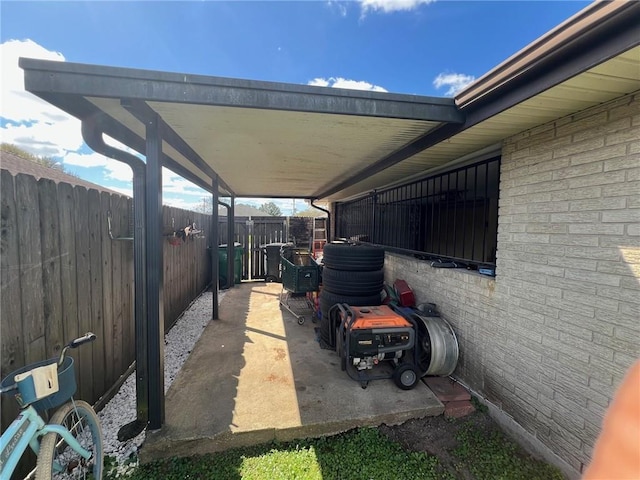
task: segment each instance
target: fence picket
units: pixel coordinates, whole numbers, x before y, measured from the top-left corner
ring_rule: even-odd
[[[19,226],[16,212],[14,179],[8,172],[3,170],[0,179],[1,204],[0,209],[2,233],[0,247],[0,267],[2,291],[0,298],[0,330],[2,334],[2,345],[0,361],[2,379],[11,372],[25,364],[25,359],[22,316],[21,309],[21,299],[19,263],[19,247],[18,236]],[[8,425],[16,416],[18,409],[14,400],[5,394],[1,399],[2,425]]]
[[[57,196],[57,188],[54,181],[46,179],[40,179],[38,183],[40,216],[41,227],[42,271],[44,305],[45,345],[47,357],[55,357],[59,354],[64,344],[64,335],[62,321],[61,269],[60,242],[60,229]]]
[[[104,376],[105,388],[109,388],[116,381],[118,377],[115,373],[113,362],[111,360],[113,349],[113,325],[111,320],[113,317],[113,286],[111,273],[112,259],[112,241],[108,234],[108,222],[107,217],[109,212],[111,212],[111,195],[103,191],[100,197],[101,207],[101,233],[103,240],[101,245],[103,266],[100,270],[102,275],[103,299],[102,297],[104,319],[102,333],[96,332],[103,338],[104,352]]]
[[[58,205],[60,249],[61,261],[61,273],[62,321],[64,342],[79,336],[78,310],[76,254],[76,239],[75,214],[76,206],[73,186],[65,183],[59,183],[57,193]]]
[[[123,333],[124,331],[123,344],[123,370],[126,370],[135,360],[135,337],[134,302],[133,292],[134,290],[134,271],[133,242],[129,241],[122,241],[123,245],[122,272],[122,284],[123,292],[122,297],[124,306]],[[130,197],[124,197],[126,210],[122,214],[121,218],[122,224],[122,230],[128,237],[131,233],[131,226],[133,202]]]
[[[88,195],[87,188],[76,186],[74,192],[76,206],[75,210],[77,285],[78,309],[78,333],[83,334],[91,330],[92,319],[91,310],[91,274],[89,224]],[[91,346],[87,345],[74,353],[78,361],[77,368],[79,380],[79,390],[80,398],[87,399],[93,399],[93,384],[92,351]]]
[[[23,293],[28,292],[28,295],[22,295],[22,320],[24,324],[23,330],[25,341],[25,359],[28,364],[45,358],[45,335],[43,317],[43,294],[40,228],[40,215],[37,184],[35,178],[24,174],[16,175],[15,185],[16,209],[19,220],[19,228],[20,288]]]
[[[121,373],[127,368],[124,364],[122,355],[124,338],[125,309],[123,303],[123,298],[127,293],[122,289],[123,249],[128,247],[124,241],[116,240],[111,242],[112,263],[111,270],[112,283],[113,287],[112,318],[111,322],[113,334],[112,350],[110,353],[115,372]],[[112,230],[113,236],[117,238],[126,235],[122,228],[122,217],[124,214],[126,206],[126,198],[119,196],[112,196]]]
[[[100,195],[97,190],[91,189],[88,193],[88,203],[89,217],[88,234],[90,245],[89,252],[91,291],[91,321],[90,330],[99,333],[96,340],[91,345],[92,356],[93,392],[92,402],[96,401],[109,385],[105,385],[104,338],[101,334],[104,329],[103,302],[102,251],[103,232],[101,226],[101,208]]]

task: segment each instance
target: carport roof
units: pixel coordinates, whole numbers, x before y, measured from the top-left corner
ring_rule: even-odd
[[[26,89],[84,121],[98,120],[100,130],[144,155],[145,151],[145,124],[157,114],[161,120],[164,165],[211,192],[211,179],[218,174],[221,193],[244,197],[291,197],[340,201],[418,178],[441,167],[482,154],[497,154],[502,140],[542,124],[640,90],[640,2],[595,2],[506,60],[458,94],[455,99],[359,91],[47,61],[21,58]]]
[[[331,198],[340,199],[340,184],[356,174],[365,175],[371,165],[400,150],[415,139],[449,123],[462,123],[464,118],[452,99],[328,88],[151,71],[29,59],[22,58],[19,65],[25,70],[25,88],[82,120],[100,119],[105,133],[144,155],[145,147],[145,122],[157,113],[163,124],[163,164],[206,189],[211,191],[211,178],[218,174],[222,193],[242,197],[276,197],[321,198],[326,191],[338,189]]]

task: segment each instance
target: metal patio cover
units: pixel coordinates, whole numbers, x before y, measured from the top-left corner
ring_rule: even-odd
[[[140,153],[145,154],[145,123],[156,114],[164,125],[162,136],[163,165],[210,191],[212,176],[219,175],[221,196],[302,198],[338,200],[346,198],[340,193],[350,186],[350,197],[360,182],[375,173],[382,172],[385,161],[408,158],[414,153],[410,143],[446,124],[461,124],[464,118],[451,99],[286,84],[29,59],[20,59],[20,65],[25,71],[25,88],[82,120],[98,118],[105,133]],[[380,186],[390,182],[381,173]]]

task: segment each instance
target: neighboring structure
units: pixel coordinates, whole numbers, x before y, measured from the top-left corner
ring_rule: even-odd
[[[268,216],[264,212],[250,205],[236,204],[234,207],[234,217],[243,217]],[[218,212],[221,217],[227,215],[227,211],[226,207],[219,206]]]
[[[64,182],[73,185],[82,186],[88,189],[95,189],[102,192],[117,193],[99,185],[84,180],[80,178],[66,173],[61,170],[45,166],[24,158],[12,153],[0,150],[0,168],[7,171],[12,175],[25,174],[33,176],[37,180],[44,178],[52,180],[56,183]]]

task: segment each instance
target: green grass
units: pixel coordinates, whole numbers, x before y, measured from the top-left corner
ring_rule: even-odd
[[[499,430],[482,431],[478,429],[468,421],[459,431],[456,436],[458,446],[451,452],[476,480],[563,480],[564,477],[559,470],[546,463],[534,459],[522,451],[519,446],[509,439]]]
[[[564,478],[558,470],[527,455],[500,431],[493,428],[484,429],[470,420],[460,420],[457,427],[455,446],[447,450],[449,459],[445,462],[434,456],[421,452],[410,452],[374,428],[360,428],[336,436],[285,443],[275,443],[231,450],[214,454],[166,460],[134,467],[125,475],[118,476],[111,461],[104,479],[126,478],[130,480],[155,479],[179,480],[188,479],[273,480],[319,480],[420,479],[451,480],[466,478],[481,480],[560,480]]]
[[[258,480],[320,480],[419,479],[452,479],[441,466],[437,458],[421,453],[407,451],[381,434],[374,428],[361,428],[337,436],[279,444],[275,443],[261,446],[230,450],[222,453],[173,459],[142,465],[133,470],[126,478],[131,480],[144,479],[235,479]],[[109,480],[116,478],[113,469],[104,478]]]

